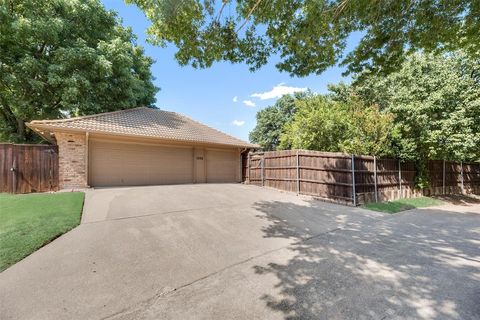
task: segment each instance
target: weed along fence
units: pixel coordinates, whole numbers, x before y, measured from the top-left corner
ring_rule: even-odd
[[[58,190],[58,150],[56,146],[46,145],[28,145],[6,144],[0,144],[0,192],[17,193],[44,192]]]
[[[249,184],[264,186],[297,193],[314,196],[324,200],[351,205],[419,196],[423,194],[430,195],[461,193],[480,193],[480,163],[461,163],[446,161],[430,161],[428,165],[430,176],[430,188],[421,191],[415,188],[415,179],[416,173],[414,164],[410,162],[404,162],[394,159],[379,159],[369,156],[357,156],[344,154],[302,150],[279,151],[251,153],[244,157],[243,165],[244,181]]]

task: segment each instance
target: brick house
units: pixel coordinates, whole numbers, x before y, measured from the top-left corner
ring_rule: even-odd
[[[237,182],[241,181],[241,154],[258,146],[233,137],[177,113],[151,108],[142,107],[138,108],[87,116],[56,120],[32,121],[26,125],[50,142],[58,145],[59,155],[59,181],[61,189],[70,188],[171,184],[188,183]]]

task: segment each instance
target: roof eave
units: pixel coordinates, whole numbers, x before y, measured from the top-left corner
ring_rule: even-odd
[[[48,128],[46,128],[38,127],[31,123],[26,123],[26,126],[29,128],[44,139],[48,142],[55,144],[56,142],[52,131]]]
[[[174,139],[166,137],[156,137],[145,135],[139,135],[123,133],[115,133],[107,131],[95,130],[90,130],[71,128],[58,127],[37,122],[38,123],[27,123],[28,127],[48,141],[55,143],[55,140],[52,138],[48,139],[44,132],[48,132],[52,134],[55,132],[85,133],[87,132],[101,134],[111,136],[123,137],[138,138],[146,138],[154,140],[165,141],[170,141],[186,143],[206,144],[222,146],[227,147],[231,147],[246,148],[253,149],[260,148],[260,146],[253,144],[246,143],[244,144],[224,144],[216,142],[210,141],[203,141],[183,139]]]

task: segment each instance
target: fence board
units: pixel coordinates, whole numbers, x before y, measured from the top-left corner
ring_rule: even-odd
[[[244,157],[244,181],[250,184],[269,187],[301,194],[312,195],[329,201],[353,204],[353,181],[355,181],[355,197],[356,203],[363,203],[375,201],[382,201],[419,196],[423,194],[430,195],[449,193],[461,193],[462,167],[459,162],[445,161],[445,177],[443,171],[443,160],[433,160],[428,162],[430,188],[422,191],[415,188],[416,169],[413,162],[402,162],[397,159],[380,159],[369,156],[354,156],[354,180],[352,172],[352,156],[347,154],[302,150],[279,151],[251,153]],[[463,163],[464,192],[475,193],[480,192],[480,163]],[[378,187],[375,190],[375,175]]]
[[[17,193],[44,192],[58,190],[58,150],[56,146],[46,145],[27,145],[5,144],[0,144],[0,192]]]

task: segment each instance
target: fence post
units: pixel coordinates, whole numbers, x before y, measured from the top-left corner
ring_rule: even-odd
[[[262,154],[261,163],[261,181],[263,187],[264,185],[264,166],[265,154]]]
[[[251,155],[249,150],[247,157],[247,169],[246,176],[247,174],[246,180],[247,184],[250,184],[250,175],[251,159]]]
[[[355,162],[355,157],[352,153],[351,158],[351,163],[352,181],[352,190],[353,202],[353,206],[356,206],[356,194],[355,177],[355,165],[354,160]]]
[[[442,187],[442,192],[444,196],[446,192],[445,191],[445,159],[443,159],[443,168],[442,173],[443,171]]]
[[[48,150],[49,160],[50,165],[49,172],[49,191],[52,191],[53,189],[53,173],[52,175],[53,161],[52,150]]]
[[[398,162],[399,170],[399,199],[402,198],[403,198],[402,191],[402,183],[401,166],[401,161],[399,158]]]
[[[375,198],[375,202],[378,202],[378,195],[377,178],[377,167],[376,156],[374,156],[374,182]]]
[[[460,161],[461,173],[461,192],[462,194],[466,193],[464,191],[464,178],[463,165],[463,161]]]
[[[12,158],[13,158],[11,170],[12,174],[12,193],[17,193],[17,169],[18,171],[16,164],[16,158],[13,154],[17,151],[13,152],[12,153]]]
[[[300,180],[299,169],[299,152],[297,149],[296,154],[296,181],[297,195],[300,194],[300,183],[299,178]]]

